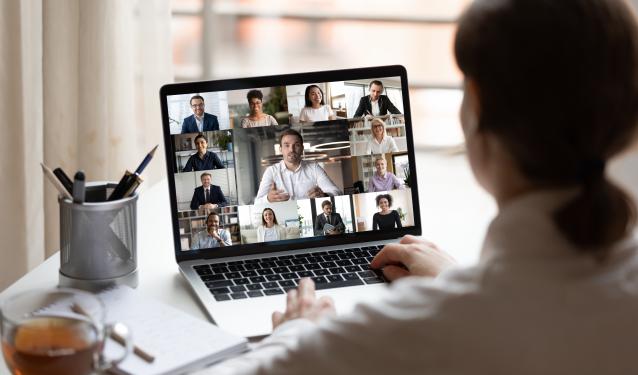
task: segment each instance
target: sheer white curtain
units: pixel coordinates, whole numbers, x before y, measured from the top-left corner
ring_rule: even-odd
[[[79,169],[83,169],[89,180],[118,180],[126,169],[133,169],[156,143],[162,144],[161,122],[158,94],[160,86],[172,80],[169,0],[132,1],[128,0],[25,0],[0,2],[0,110],[3,120],[0,129],[0,167],[5,177],[0,202],[0,291],[59,248],[59,222],[56,190],[44,179],[39,165],[41,161],[53,168],[60,166],[71,176]],[[149,186],[164,173],[162,149],[144,174],[145,185]]]

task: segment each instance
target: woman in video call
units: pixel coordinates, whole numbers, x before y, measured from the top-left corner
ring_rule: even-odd
[[[636,210],[634,202],[606,176],[606,162],[635,142],[638,119],[638,27],[633,10],[621,0],[474,0],[459,20],[454,47],[456,59],[464,78],[461,120],[470,167],[479,184],[494,198],[499,212],[488,227],[479,260],[474,266],[454,266],[450,256],[430,242],[408,235],[398,243],[386,245],[370,264],[393,282],[373,301],[357,306],[353,313],[336,317],[331,298],[316,299],[312,280],[302,280],[297,291],[288,292],[286,312],[272,315],[274,332],[244,356],[212,368],[210,373],[221,374],[533,374],[635,374],[637,370],[636,349],[638,342],[638,243],[635,238]]]
[[[368,141],[366,147],[366,154],[380,154],[394,152],[398,152],[399,150],[396,143],[392,137],[387,135],[385,128],[386,125],[384,121],[378,118],[374,118],[371,122],[372,137]]]
[[[262,224],[257,227],[257,242],[264,242],[282,240],[286,239],[286,233],[285,228],[279,225],[274,211],[270,208],[265,208],[262,212],[261,218]]]
[[[381,210],[373,215],[373,230],[389,230],[402,227],[401,223],[400,216],[397,210],[391,210],[393,199],[390,194],[382,194],[375,197],[376,205]]]
[[[242,119],[241,123],[241,127],[244,128],[261,127],[265,126],[278,125],[276,119],[272,116],[263,112],[263,93],[259,90],[250,90],[247,94],[247,98],[250,110],[250,115],[247,117]]]
[[[305,107],[300,111],[299,120],[302,122],[313,122],[320,121],[335,120],[336,118],[330,106],[325,104],[323,92],[317,85],[310,85],[306,87],[305,94]]]
[[[196,136],[194,141],[197,151],[196,153],[191,155],[182,171],[183,172],[199,171],[225,168],[225,167],[219,157],[213,152],[207,150],[207,138],[201,133]]]

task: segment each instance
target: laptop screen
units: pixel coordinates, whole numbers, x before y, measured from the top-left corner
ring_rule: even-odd
[[[161,91],[165,142],[176,253],[180,259],[237,255],[398,237],[406,233],[421,234],[406,74],[402,66],[383,67],[167,85]]]

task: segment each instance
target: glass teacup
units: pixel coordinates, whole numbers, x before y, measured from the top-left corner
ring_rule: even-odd
[[[52,375],[91,374],[111,367],[122,361],[130,352],[132,344],[128,330],[121,323],[105,324],[105,309],[101,301],[93,294],[79,290],[59,288],[60,289],[26,291],[9,298],[0,305],[2,351],[8,367],[13,374],[27,375],[44,374]],[[119,358],[107,359],[103,353],[105,340],[117,326],[120,336],[124,336],[124,347]]]

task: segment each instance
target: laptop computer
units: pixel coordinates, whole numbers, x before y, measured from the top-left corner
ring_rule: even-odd
[[[271,312],[285,309],[285,293],[296,286],[301,277],[310,277],[315,281],[318,295],[329,295],[334,298],[338,313],[350,312],[356,303],[374,299],[386,281],[380,273],[369,269],[369,263],[386,243],[393,242],[406,234],[421,235],[418,194],[406,70],[400,65],[163,85],[160,92],[176,261],[181,271],[212,321],[225,330],[248,337],[265,335],[271,332]]]

